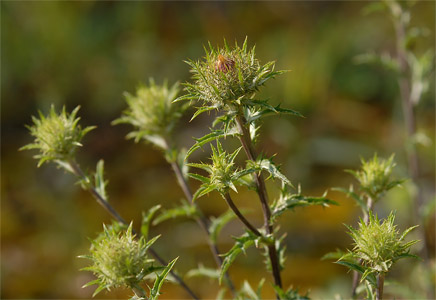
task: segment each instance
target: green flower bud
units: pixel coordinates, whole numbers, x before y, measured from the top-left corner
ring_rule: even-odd
[[[412,245],[418,242],[418,240],[413,240],[408,242],[404,242],[406,235],[417,226],[409,228],[401,234],[397,229],[397,225],[394,225],[395,216],[392,212],[382,223],[370,210],[368,225],[362,219],[359,225],[359,229],[356,230],[349,226],[347,226],[350,231],[349,233],[353,240],[355,246],[352,251],[352,256],[358,259],[361,259],[363,264],[368,268],[366,273],[387,273],[394,263],[401,258],[410,257],[417,257],[408,253]]]
[[[113,287],[125,287],[137,290],[142,290],[140,284],[146,275],[163,268],[153,266],[154,259],[148,258],[147,253],[148,248],[156,241],[158,237],[146,242],[144,238],[135,239],[135,235],[132,234],[132,224],[126,229],[122,226],[112,226],[108,227],[104,226],[104,232],[92,242],[89,256],[80,256],[92,260],[93,265],[82,269],[93,272],[98,279],[90,282],[84,286],[87,286],[95,284],[99,286],[95,292],[94,296],[103,289],[109,290]]]
[[[376,154],[371,160],[366,161],[362,159],[362,166],[360,170],[354,171],[347,171],[355,176],[355,178],[359,181],[361,190],[365,192],[369,197],[373,198],[374,201],[376,201],[386,192],[392,188],[402,183],[402,180],[392,180],[391,177],[392,171],[395,166],[394,155],[391,155],[389,159],[379,159]]]
[[[179,87],[178,82],[169,88],[166,81],[161,85],[156,85],[153,79],[150,79],[148,86],[143,85],[138,88],[135,96],[126,92],[125,96],[128,107],[120,118],[114,121],[113,124],[127,123],[132,125],[135,129],[126,137],[133,138],[137,142],[143,139],[156,145],[161,148],[166,148],[165,138],[170,136],[177,122],[182,115],[187,106],[176,103],[172,103],[179,91]]]
[[[209,50],[206,50],[206,57],[201,61],[196,62],[192,61],[187,62],[191,67],[194,84],[185,83],[187,94],[178,100],[189,99],[193,99],[202,101],[211,107],[231,109],[240,105],[242,100],[250,100],[262,85],[268,80],[283,72],[274,72],[274,62],[270,62],[262,66],[259,61],[255,56],[255,47],[249,50],[247,47],[247,38],[243,44],[242,48],[235,44],[235,47],[231,49],[225,41],[225,48],[214,48],[209,43]]]
[[[52,161],[65,162],[74,158],[75,152],[78,147],[82,146],[81,141],[84,136],[90,131],[95,128],[95,126],[87,127],[83,129],[78,124],[80,118],[75,118],[80,107],[76,107],[71,114],[67,113],[64,106],[61,113],[58,115],[52,105],[50,111],[46,118],[40,111],[39,114],[40,119],[32,117],[34,124],[33,126],[27,126],[32,136],[35,137],[34,143],[29,144],[19,149],[22,150],[33,149],[37,149],[41,152],[33,157],[39,160],[38,167],[47,161]]]

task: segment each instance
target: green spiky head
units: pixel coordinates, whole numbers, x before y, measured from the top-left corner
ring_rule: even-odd
[[[58,161],[65,162],[73,159],[76,151],[78,147],[82,146],[81,141],[84,136],[90,131],[96,127],[93,126],[82,129],[78,123],[81,118],[76,117],[79,107],[76,107],[69,115],[64,106],[60,113],[56,113],[54,106],[52,104],[49,114],[45,116],[39,111],[39,115],[40,118],[32,117],[33,125],[27,127],[34,138],[34,142],[23,147],[19,150],[35,149],[39,150],[39,154],[35,155],[34,157],[39,160],[38,167],[45,162],[52,161]]]
[[[283,71],[274,71],[275,62],[269,62],[263,66],[255,56],[255,47],[248,49],[246,38],[241,48],[236,42],[232,49],[224,40],[224,48],[215,48],[209,42],[209,49],[205,49],[206,55],[202,60],[196,62],[191,60],[187,62],[191,67],[193,83],[185,83],[187,95],[181,97],[180,100],[187,99],[194,100],[198,100],[205,103],[205,105],[217,108],[233,109],[241,104],[244,99],[251,99],[254,95],[265,82],[279,74],[283,73]]]

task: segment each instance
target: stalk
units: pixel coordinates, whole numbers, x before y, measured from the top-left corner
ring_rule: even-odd
[[[377,277],[377,283],[376,296],[376,300],[382,300],[383,296],[384,278],[385,275],[382,273],[380,273]]]
[[[413,199],[414,215],[414,222],[420,224],[425,231],[425,227],[422,223],[421,212],[424,202],[422,190],[419,186],[419,175],[420,177],[419,161],[416,146],[413,139],[416,134],[416,120],[414,108],[411,97],[411,80],[410,67],[407,56],[407,50],[405,49],[406,33],[406,28],[400,17],[394,18],[394,23],[396,38],[396,59],[399,65],[400,75],[398,78],[398,83],[400,91],[400,95],[404,120],[405,129],[407,137],[406,139],[407,143],[406,152],[407,154],[409,175],[414,183],[417,185],[417,192]],[[428,253],[429,245],[425,234],[422,234],[422,238],[425,244],[422,250],[422,255],[426,259],[428,259]]]
[[[236,206],[233,201],[229,193],[228,192],[222,195],[224,198],[226,202],[235,214],[244,225],[252,232],[256,235],[260,237],[263,235],[258,231],[256,227],[251,224],[242,214]]]
[[[257,192],[261,203],[263,213],[264,221],[264,226],[268,235],[273,235],[274,230],[271,221],[271,213],[268,202],[268,197],[265,185],[264,179],[261,173],[255,173],[253,177],[257,188]],[[249,160],[255,162],[257,156],[255,151],[253,147],[249,132],[245,125],[246,121],[245,122],[244,117],[239,114],[236,117],[236,122],[238,130],[240,134],[239,138],[245,152]],[[279,261],[277,255],[277,251],[274,244],[268,246],[268,252],[272,268],[275,285],[282,288],[282,283],[281,279]],[[278,300],[279,298],[278,294],[277,296]]]
[[[198,209],[197,209],[201,214],[200,216],[195,218],[196,221],[206,234],[208,238],[208,244],[210,249],[212,253],[216,264],[219,269],[222,265],[222,259],[219,255],[220,253],[217,245],[212,241],[210,237],[209,226],[210,222],[208,218],[202,214],[202,212]],[[174,162],[170,162],[172,168],[176,176],[178,182],[186,197],[189,201],[192,206],[198,208],[196,204],[193,201],[193,195],[191,190],[185,178],[182,173],[182,172],[178,163],[173,161]],[[225,280],[233,296],[235,296],[236,292],[234,285],[227,271],[225,274]]]
[[[101,206],[115,219],[119,222],[125,225],[129,225],[119,214],[97,191],[94,187],[90,185],[87,189]],[[170,272],[175,279],[192,298],[196,300],[199,300],[195,293],[190,289],[180,276],[178,276],[172,269]],[[72,170],[74,175],[83,180],[87,181],[87,176],[83,172],[79,165],[74,161],[69,161],[68,163]],[[150,247],[148,250],[156,260],[164,266],[169,264],[163,258],[159,256],[157,252]],[[138,237],[141,235],[133,230],[131,231]]]

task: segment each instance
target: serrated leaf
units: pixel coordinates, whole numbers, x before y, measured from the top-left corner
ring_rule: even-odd
[[[166,278],[178,259],[178,257],[177,257],[169,263],[161,273],[157,275],[156,280],[154,283],[153,287],[150,291],[149,299],[152,300],[157,300],[159,295],[160,295],[160,290]]]
[[[183,200],[181,205],[172,209],[164,210],[160,215],[155,218],[152,224],[155,226],[169,219],[177,218],[178,217],[182,217],[195,218],[198,214],[198,212],[195,206]]]
[[[254,162],[254,166],[256,169],[256,167],[260,169],[260,170],[264,170],[268,172],[272,178],[278,179],[282,181],[283,183],[287,185],[292,186],[292,183],[287,179],[285,175],[284,175],[280,172],[278,167],[273,163],[271,159],[261,159]]]
[[[343,188],[337,187],[336,188],[332,188],[333,191],[338,191],[343,193],[347,195],[346,196],[351,198],[356,201],[356,202],[366,213],[368,210],[368,208],[366,202],[350,188],[349,190]]]
[[[216,269],[208,268],[204,267],[203,265],[199,265],[199,267],[195,269],[192,269],[187,272],[185,276],[188,278],[197,277],[207,277],[213,279],[218,279],[220,274],[220,271]]]
[[[345,266],[354,271],[356,271],[363,275],[367,270],[367,269],[358,264],[352,262],[339,260],[334,263]],[[368,274],[367,273],[366,278],[372,285],[376,286],[376,278],[374,274]]]
[[[224,138],[238,134],[238,132],[236,128],[234,128],[227,131],[223,130],[215,130],[204,136],[200,138],[196,139],[196,143],[188,150],[186,155],[185,160],[195,151],[197,150],[206,144],[219,139]]]
[[[335,201],[331,200],[325,197],[315,197],[305,196],[301,194],[289,194],[287,195],[283,195],[272,208],[272,212],[273,218],[276,218],[288,210],[293,210],[297,207],[302,207],[318,205],[320,206],[327,207],[330,205],[340,205]]]
[[[221,271],[219,281],[220,285],[225,274],[231,265],[238,256],[239,254],[244,253],[249,248],[259,241],[259,237],[250,232],[248,232],[238,238],[235,238],[235,243],[233,247],[226,253],[221,255],[224,259],[221,267]]]
[[[145,240],[148,240],[148,235],[151,222],[152,219],[154,215],[161,207],[161,205],[155,205],[146,212],[148,213],[145,213],[143,212],[142,216],[141,233]]]
[[[348,253],[341,251],[343,250],[338,249],[337,248],[335,252],[331,252],[327,253],[323,256],[322,255],[321,260],[327,260],[332,259],[337,260],[343,257]]]

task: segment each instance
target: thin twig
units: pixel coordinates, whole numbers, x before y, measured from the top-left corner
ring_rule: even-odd
[[[264,226],[268,234],[272,235],[274,232],[273,226],[271,222],[271,213],[268,202],[268,197],[265,185],[264,179],[261,173],[255,173],[253,177],[257,188],[257,192],[261,203],[264,219]],[[240,134],[239,138],[245,152],[249,160],[255,162],[257,156],[253,147],[249,132],[245,125],[246,121],[245,121],[243,116],[237,114],[236,119],[237,127]],[[268,246],[268,252],[272,267],[272,271],[275,283],[278,287],[282,288],[282,284],[281,279],[279,261],[277,255],[277,251],[274,244]]]
[[[384,273],[379,273],[377,277],[377,283],[376,296],[376,300],[381,300],[383,299],[383,295],[384,279]]]
[[[260,237],[263,235],[258,231],[256,227],[251,224],[242,214],[238,208],[237,208],[232,199],[229,193],[228,192],[224,194],[223,195],[223,196],[226,202],[235,214],[244,225],[252,232],[256,235]]]
[[[90,192],[97,201],[111,216],[124,225],[129,225],[119,214],[102,196],[95,188],[93,185],[89,185],[87,190]],[[194,300],[199,300],[195,293],[190,289],[180,276],[178,276],[173,270],[169,271],[176,280]],[[88,178],[81,169],[79,165],[74,161],[70,161],[69,164],[73,172],[79,179],[83,180],[88,181]],[[148,250],[156,260],[165,266],[169,264],[154,250],[150,247]],[[138,238],[140,235],[140,233],[134,232]]]

